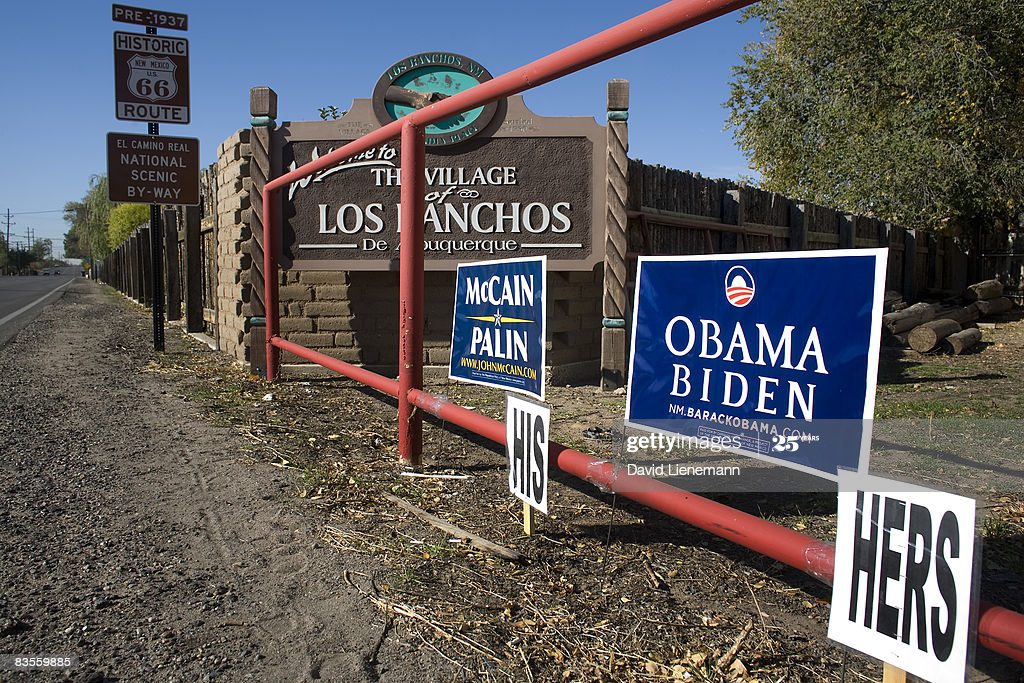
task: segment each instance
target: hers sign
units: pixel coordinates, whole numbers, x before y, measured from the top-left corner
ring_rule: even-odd
[[[975,500],[844,470],[839,477],[839,496],[833,592],[828,635],[832,639],[929,681],[964,681],[969,642],[970,613],[974,600],[972,585],[976,509]]]

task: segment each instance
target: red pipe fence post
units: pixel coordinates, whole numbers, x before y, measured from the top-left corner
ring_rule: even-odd
[[[425,175],[425,137],[423,128],[407,120],[401,130],[401,207],[399,221],[400,241],[399,350],[398,439],[400,463],[418,469],[421,465],[422,443],[422,413],[409,400],[410,390],[423,388],[423,308],[424,252],[423,232]]]

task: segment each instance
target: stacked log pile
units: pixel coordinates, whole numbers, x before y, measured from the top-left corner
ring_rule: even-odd
[[[1012,310],[1013,304],[1011,300],[1003,296],[1003,285],[997,280],[987,280],[969,286],[960,301],[953,300],[937,303],[918,303],[908,306],[893,298],[887,293],[883,318],[883,335],[888,346],[909,347],[920,353],[941,351],[955,355],[959,355],[971,349],[981,340],[981,331],[977,329],[975,323],[982,318],[1000,314]]]

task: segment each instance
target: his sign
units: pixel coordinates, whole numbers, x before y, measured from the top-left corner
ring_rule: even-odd
[[[509,490],[519,499],[547,515],[548,447],[550,420],[550,408],[506,393],[506,452],[508,460]]]
[[[544,400],[546,258],[541,256],[458,265],[457,274],[449,378],[528,394]]]
[[[867,461],[873,413],[886,256],[886,249],[849,250],[676,257],[640,257],[633,320],[633,338],[626,420],[630,426],[705,440],[729,451],[763,459],[834,480],[839,466],[857,470]]]
[[[828,637],[929,681],[963,681],[965,674],[974,564],[975,500],[843,470],[839,475],[839,494],[834,583]]]
[[[116,117],[123,120],[187,124],[190,120],[188,40],[184,38],[114,31],[114,46]]]
[[[199,177],[199,139],[162,136],[137,135],[111,132],[107,137],[107,146],[109,197],[112,201],[151,204],[196,205],[200,203]]]

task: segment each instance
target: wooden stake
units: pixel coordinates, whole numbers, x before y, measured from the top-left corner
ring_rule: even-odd
[[[905,671],[900,669],[895,666],[888,663],[884,663],[883,672],[883,683],[906,683],[907,679],[907,675]]]
[[[534,534],[534,528],[535,524],[533,507],[528,502],[523,502],[523,523],[524,533],[529,536]]]
[[[480,536],[467,531],[421,509],[409,502],[396,496],[386,493],[382,496],[409,512],[418,518],[438,528],[454,537],[466,540],[474,547],[510,561],[518,562],[527,559],[521,553],[494,543]]]

